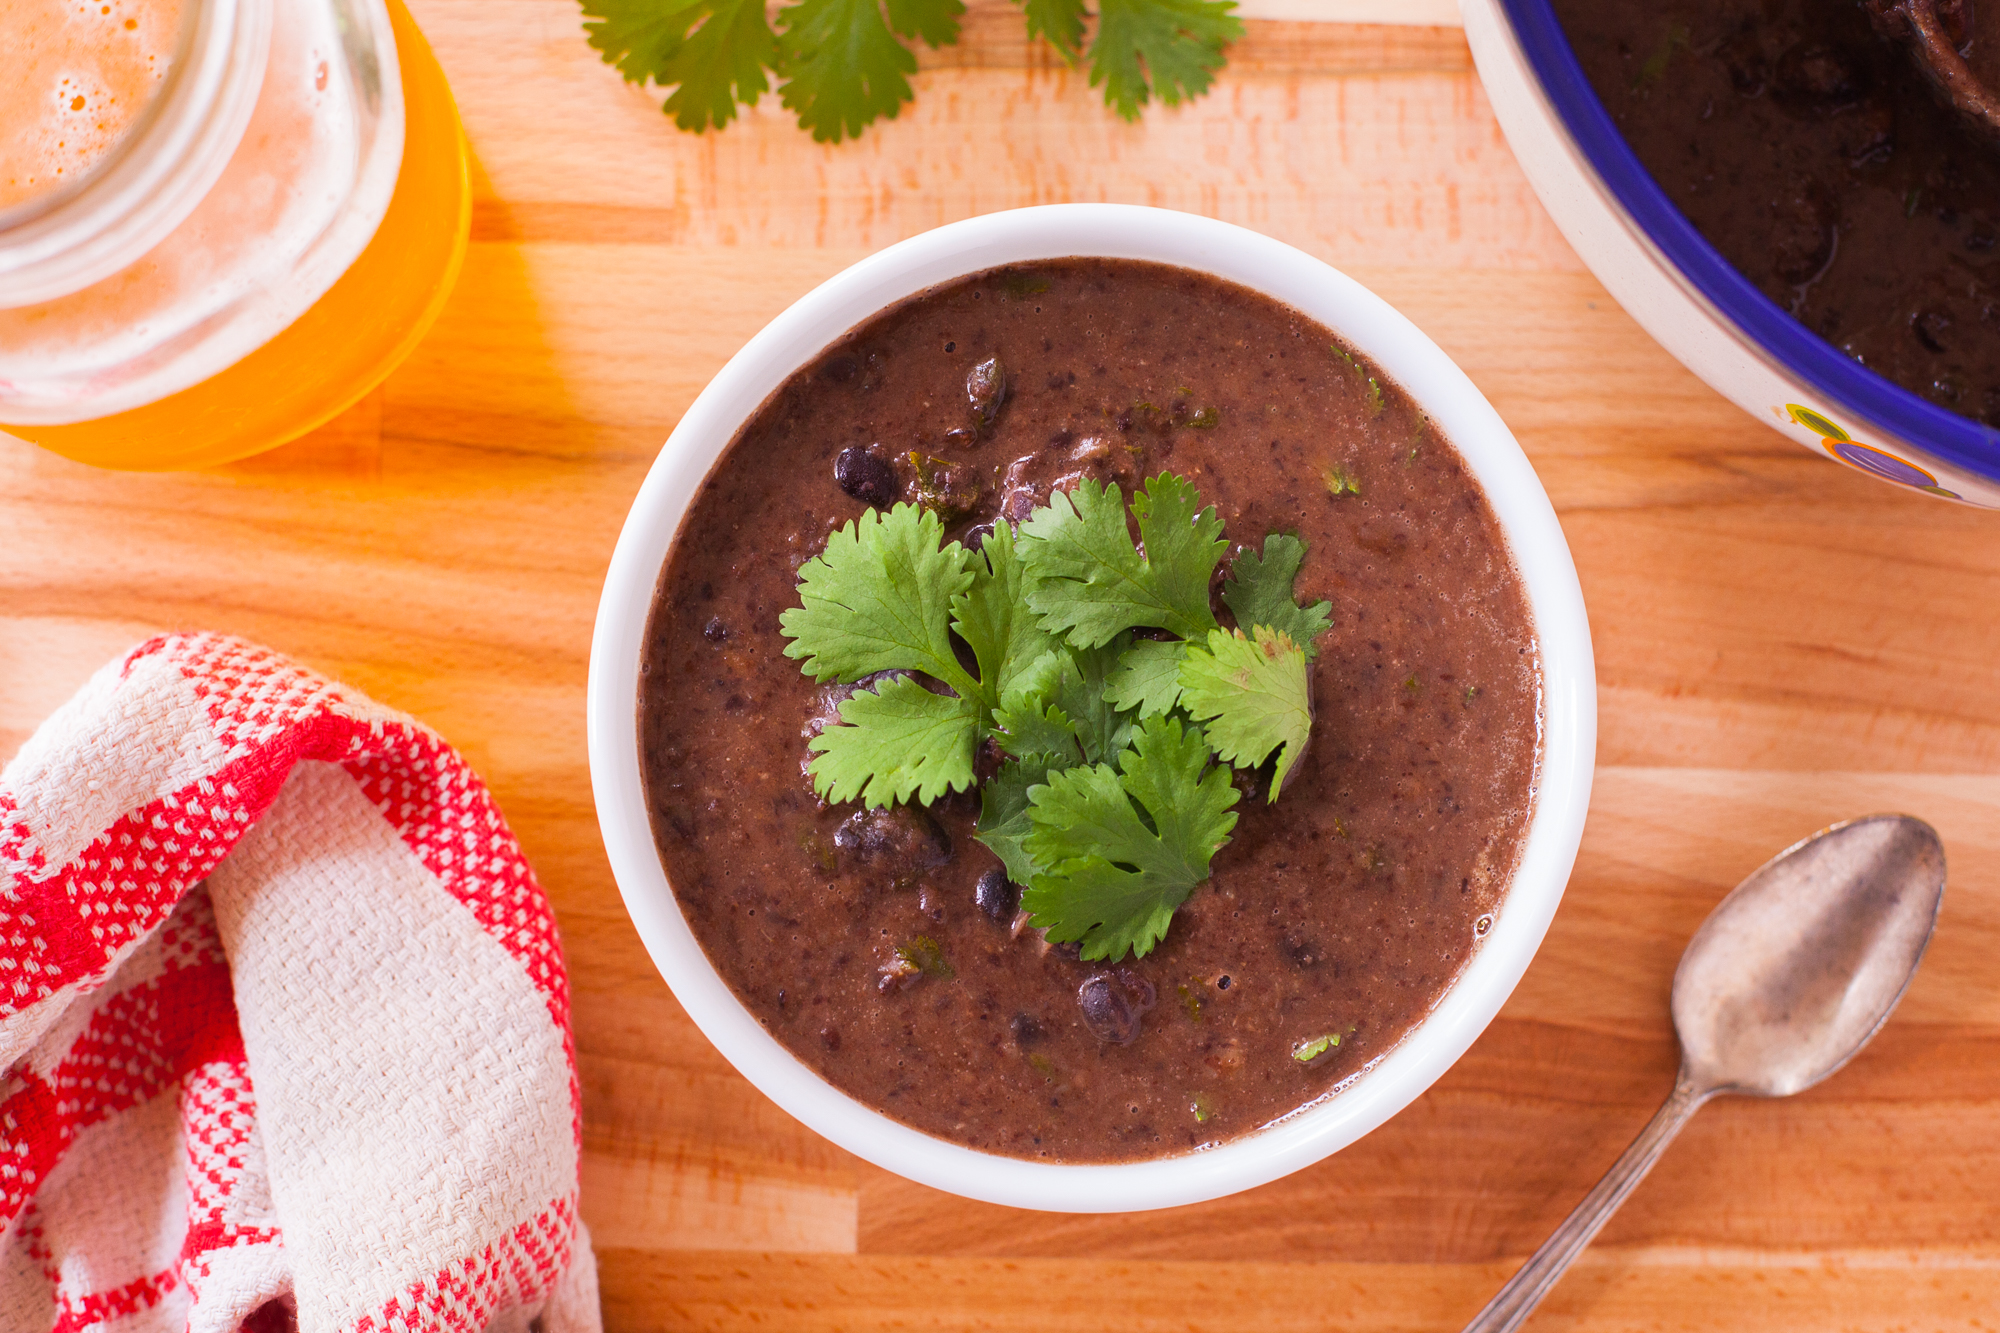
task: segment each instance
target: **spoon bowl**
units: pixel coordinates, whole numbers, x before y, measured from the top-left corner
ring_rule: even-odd
[[[1943,846],[1930,826],[1906,815],[1874,815],[1833,825],[1789,848],[1748,876],[1707,918],[1691,940],[1676,971],[1671,1009],[1688,1076],[1700,1087],[1748,1095],[1785,1097],[1814,1085],[1844,1065],[1878,1030],[1908,985],[1932,932],[1945,881]]]

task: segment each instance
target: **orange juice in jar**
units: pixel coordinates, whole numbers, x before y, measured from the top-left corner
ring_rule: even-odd
[[[0,36],[10,53],[10,85],[0,92],[0,429],[81,461],[126,469],[185,469],[240,458],[297,437],[348,407],[386,377],[437,316],[465,253],[470,201],[462,133],[444,76],[400,0],[0,0]]]

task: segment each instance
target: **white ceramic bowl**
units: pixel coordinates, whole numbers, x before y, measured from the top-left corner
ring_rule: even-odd
[[[1985,507],[2000,508],[2000,430],[1953,413],[1878,375],[1799,323],[1734,269],[1673,204],[1632,152],[1587,80],[1547,0],[1460,0],[1469,45],[1498,121],[1538,196],[1590,270],[1629,314],[1691,371],[1738,406],[1813,451],[1894,484]]]
[[[830,279],[771,322],[721,370],[674,429],[633,504],[608,571],[593,639],[587,708],[591,772],[604,843],[628,910],[655,963],[690,1016],[739,1071],[786,1111],[851,1153],[929,1186],[998,1204],[1061,1211],[1121,1211],[1189,1204],[1249,1188],[1309,1165],[1355,1141],[1414,1100],[1467,1049],[1498,1011],[1528,966],[1560,901],[1580,839],[1594,770],[1595,666],[1576,572],[1551,505],[1509,430],[1469,379],[1408,320],[1351,279],[1298,250],[1245,229],[1187,214],[1131,206],[1078,204],[997,213],[945,226],[888,248]],[[1102,256],[1155,261],[1197,269],[1255,289],[1310,315],[1368,354],[1440,425],[1479,481],[1499,518],[1531,603],[1543,671],[1543,750],[1539,795],[1519,868],[1488,936],[1432,1013],[1400,1044],[1336,1096],[1260,1131],[1202,1152],[1129,1164],[1057,1166],[978,1152],[912,1129],[838,1091],[789,1053],[734,996],[708,960],[678,907],[654,844],[642,790],[637,725],[639,662],[647,615],[673,534],[698,485],[747,417],[789,376],[845,332],[892,303],[942,282],[996,265],[1069,256]]]

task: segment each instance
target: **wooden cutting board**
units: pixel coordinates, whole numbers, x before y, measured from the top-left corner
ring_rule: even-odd
[[[572,971],[585,1112],[584,1201],[613,1329],[1456,1329],[1557,1222],[1651,1114],[1676,1065],[1665,1000],[1681,944],[1717,897],[1770,853],[1833,818],[1906,809],[1938,825],[1953,867],[1938,938],[1902,1008],[1868,1052],[1826,1085],[1786,1103],[1722,1102],[1703,1112],[1530,1327],[1548,1330],[1990,1329],[2000,1322],[2000,517],[1902,493],[1810,455],[1721,401],[1658,349],[1584,271],[1530,191],[1493,121],[1456,28],[1255,19],[1211,96],[1126,126],[1107,115],[1083,77],[1026,45],[1010,4],[977,0],[963,47],[925,58],[916,105],[849,146],[815,146],[770,100],[723,135],[684,136],[586,47],[570,0],[413,0],[460,98],[477,165],[474,242],[463,280],[437,329],[380,392],[303,443],[205,475],[112,476],[0,439],[0,753],[11,750],[102,661],[163,627],[214,627],[263,640],[435,725],[486,774],[556,902]],[[1547,944],[1498,1021],[1434,1090],[1356,1147],[1281,1182],[1211,1205],[1129,1217],[1042,1216],[965,1203],[861,1164],[794,1124],[733,1073],[680,1012],[625,919],[596,834],[584,753],[583,684],[599,581],[626,507],[659,443],[720,363],[785,304],[864,253],[938,223],[1015,205],[1100,198],[1192,209],[1263,230],[1347,269],[1402,309],[1456,357],[1517,431],[1562,516],[1592,613],[1602,704],[1597,792],[1576,873]],[[1327,0],[1326,13],[1439,17],[1434,1]],[[1265,0],[1267,13],[1311,13],[1317,0]]]

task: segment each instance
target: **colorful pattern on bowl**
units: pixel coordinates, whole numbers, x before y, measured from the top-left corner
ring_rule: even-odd
[[[1848,465],[1878,478],[1950,499],[1961,500],[1962,496],[1939,485],[1936,475],[1887,450],[1855,440],[1847,431],[1824,414],[1796,403],[1787,403],[1784,409],[1791,419],[1820,436],[1822,445],[1829,455]]]

